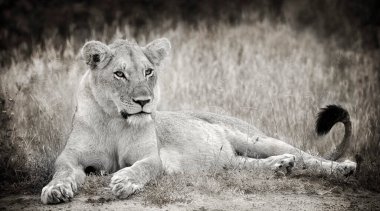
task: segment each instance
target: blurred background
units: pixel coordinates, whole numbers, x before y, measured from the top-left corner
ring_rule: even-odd
[[[64,145],[70,129],[70,122],[75,106],[74,93],[81,76],[86,69],[79,55],[79,50],[87,40],[95,39],[108,43],[117,38],[134,40],[143,45],[158,37],[167,37],[172,41],[173,52],[167,68],[163,71],[161,80],[162,94],[161,110],[205,110],[239,117],[255,125],[271,136],[282,139],[314,154],[319,155],[328,151],[340,141],[344,130],[339,126],[332,134],[317,141],[313,130],[315,115],[319,108],[329,103],[341,104],[350,111],[354,128],[353,143],[346,156],[359,162],[361,167],[356,177],[359,185],[380,192],[380,166],[379,157],[380,127],[380,108],[379,104],[380,84],[380,1],[372,0],[353,1],[339,0],[244,0],[228,1],[208,0],[202,1],[192,0],[74,1],[0,0],[0,125],[0,158],[0,187],[7,192],[38,192],[51,176],[52,164]]]
[[[3,56],[13,48],[21,48],[27,55],[31,53],[33,46],[41,44],[45,37],[52,37],[63,40],[70,36],[75,36],[84,40],[88,38],[93,31],[102,31],[106,27],[118,27],[127,25],[134,28],[134,36],[146,33],[153,28],[164,30],[174,27],[180,23],[190,27],[203,22],[212,25],[216,22],[221,22],[232,25],[267,19],[274,22],[285,22],[298,30],[311,29],[321,39],[336,37],[342,47],[357,47],[362,46],[370,49],[379,48],[380,3],[375,0],[352,1],[336,0],[331,1],[273,0],[264,1],[260,0],[245,0],[227,1],[209,0],[205,1],[189,0],[143,0],[113,1],[109,0],[101,1],[80,1],[71,0],[65,1],[53,0],[49,1],[23,0],[12,1],[2,0],[0,4],[0,16],[1,26],[0,37],[1,43],[0,48]],[[9,56],[5,56],[0,61],[5,62],[9,60]],[[250,18],[243,18],[249,14]]]

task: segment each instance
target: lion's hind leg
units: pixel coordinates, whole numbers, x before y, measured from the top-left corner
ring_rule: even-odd
[[[290,154],[295,155],[296,163],[300,166],[302,166],[307,169],[315,170],[316,173],[325,175],[329,175],[333,174],[339,176],[348,176],[355,172],[356,167],[356,163],[348,160],[344,162],[339,162],[328,160],[318,156],[314,156],[299,149],[283,141],[274,138],[262,136],[259,136],[247,139],[242,137],[238,145],[234,143],[237,139],[236,138],[231,142],[237,153],[246,156],[250,158],[252,162],[247,163],[254,163],[253,161],[258,164],[263,163],[268,160],[269,161],[273,157],[281,156],[285,154]],[[264,158],[262,159],[253,159],[255,158]]]
[[[295,156],[291,154],[282,154],[284,155],[271,156],[267,158],[263,159],[259,159],[240,156],[236,156],[234,163],[233,161],[234,166],[232,167],[237,168],[249,169],[258,170],[271,170],[277,173],[282,173],[286,174],[290,173],[295,164],[295,162],[296,156]]]

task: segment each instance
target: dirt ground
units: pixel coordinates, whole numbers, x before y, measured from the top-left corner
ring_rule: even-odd
[[[118,200],[111,196],[101,197],[97,196],[79,195],[69,203],[54,205],[42,205],[38,195],[18,195],[8,196],[0,199],[0,210],[380,210],[380,194],[376,194],[366,191],[354,194],[350,193],[320,193],[312,194],[285,192],[280,193],[241,194],[225,192],[218,194],[210,194],[194,193],[189,200],[168,204],[160,207],[156,205],[148,204],[138,196],[123,200]]]

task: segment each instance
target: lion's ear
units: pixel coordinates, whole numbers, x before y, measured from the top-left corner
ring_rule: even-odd
[[[151,43],[150,43],[144,48],[144,52],[150,61],[156,65],[159,65],[163,59],[169,55],[171,47],[170,41],[166,38],[163,38],[152,41]]]
[[[108,64],[109,61],[111,57],[111,52],[109,47],[103,43],[99,41],[88,41],[83,47],[81,53],[82,51],[82,56],[86,62],[86,64],[90,66],[91,69],[100,68],[101,68]]]

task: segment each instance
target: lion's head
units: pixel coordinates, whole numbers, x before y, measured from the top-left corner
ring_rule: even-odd
[[[162,38],[149,43],[146,47],[141,47],[134,43],[124,40],[118,40],[109,45],[96,41],[87,42],[82,49],[82,55],[90,69],[91,85],[92,92],[96,100],[106,113],[112,116],[117,116],[125,118],[131,124],[147,122],[151,120],[151,113],[155,111],[159,100],[159,88],[157,84],[158,73],[158,69],[164,58],[169,54],[170,48],[170,42],[166,38]]]

